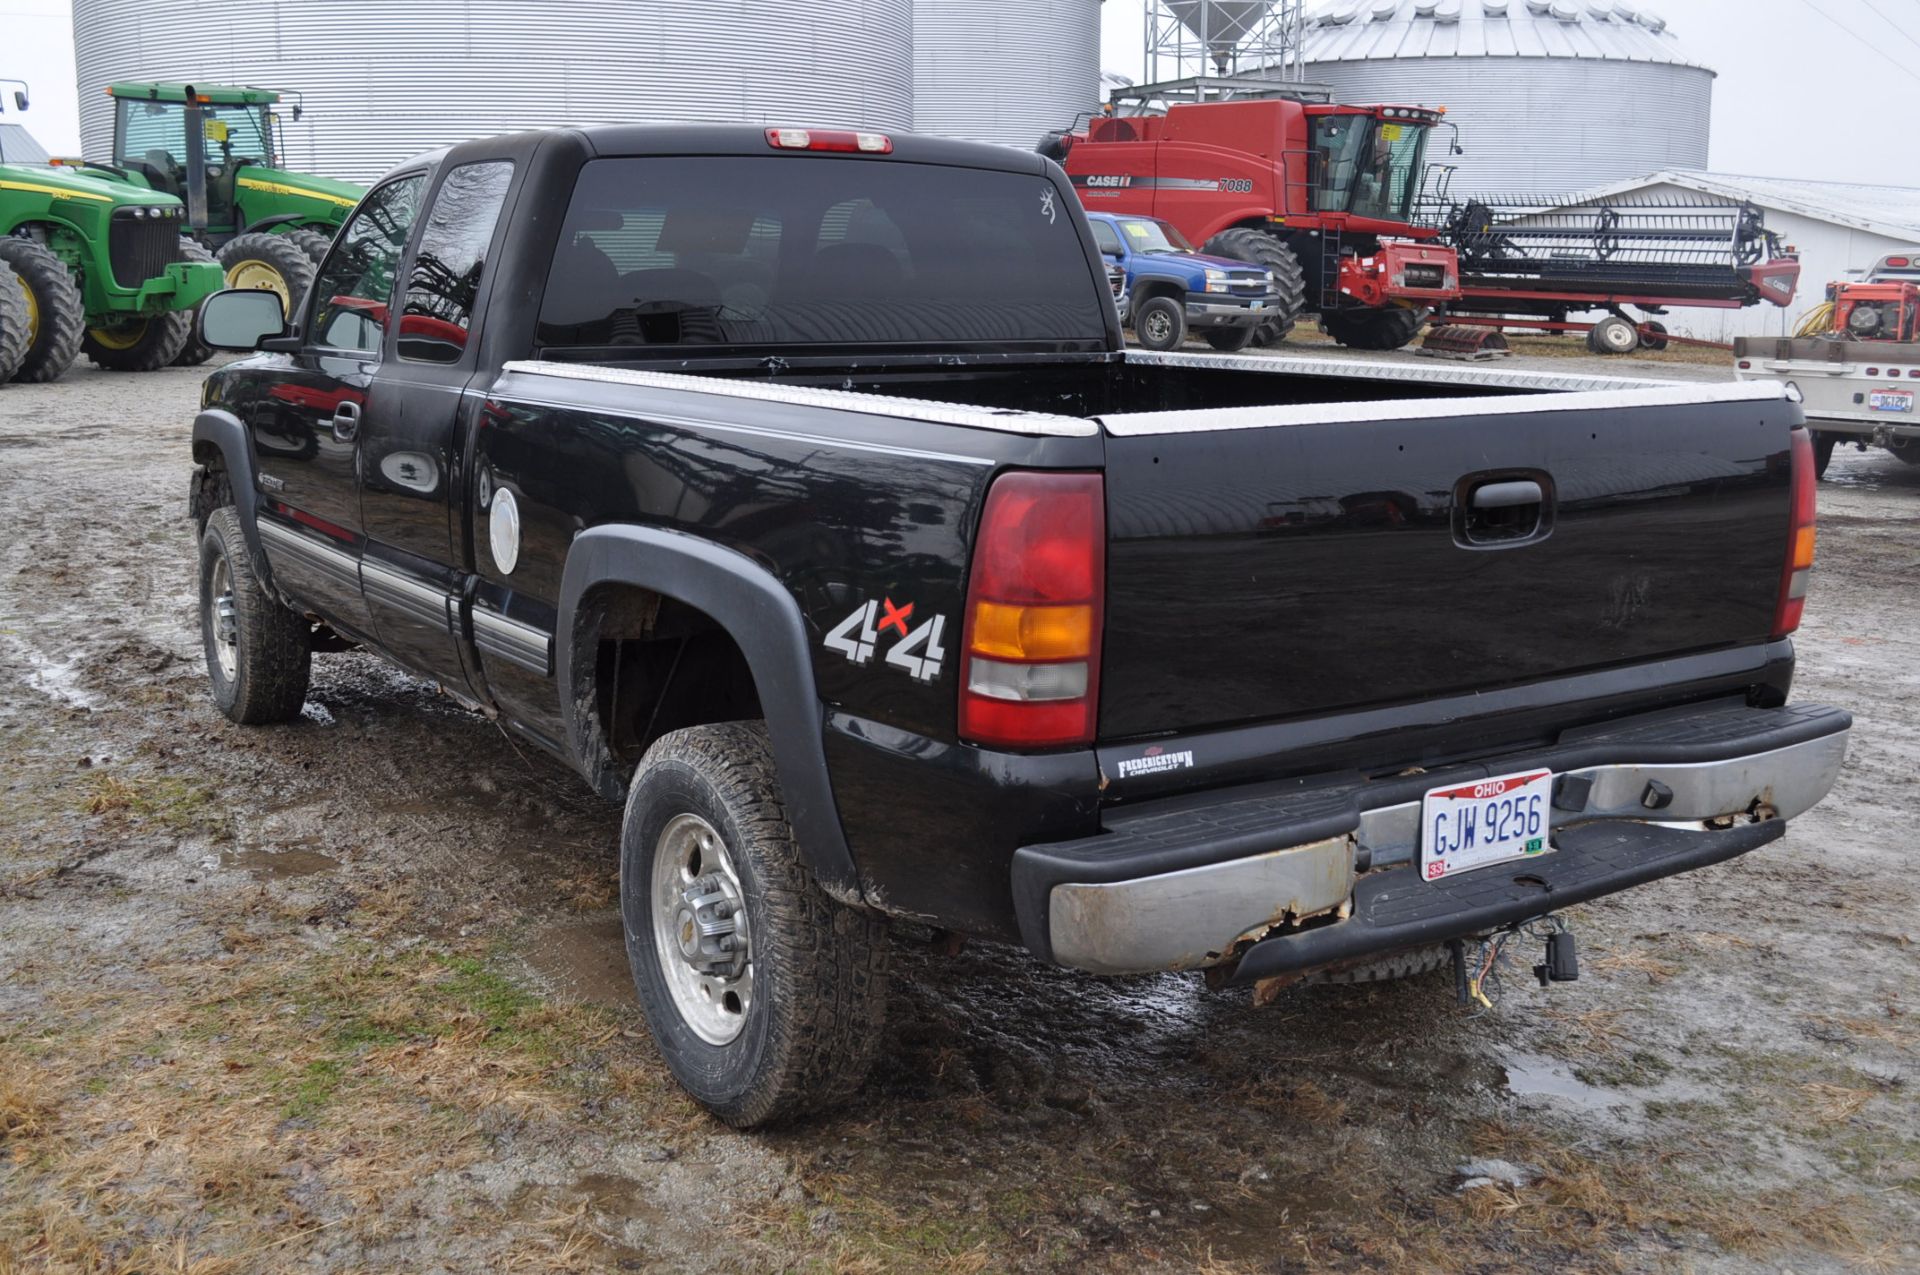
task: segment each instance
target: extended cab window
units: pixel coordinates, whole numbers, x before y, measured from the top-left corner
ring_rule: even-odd
[[[447,363],[457,362],[464,350],[486,257],[512,177],[512,162],[496,161],[462,165],[450,171],[437,192],[409,274],[397,344],[401,359]]]
[[[1104,286],[1091,275],[1076,227],[1077,211],[1038,175],[871,160],[768,157],[608,158],[587,163],[576,185],[545,290],[537,341],[547,351],[683,345],[946,344],[989,342],[1104,340]]]
[[[414,175],[392,181],[371,193],[341,231],[314,284],[312,320],[307,332],[312,343],[331,349],[374,352],[381,347],[394,295],[399,262],[412,226],[425,177]]]

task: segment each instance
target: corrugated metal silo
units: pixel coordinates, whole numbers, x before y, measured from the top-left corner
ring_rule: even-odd
[[[1079,112],[1097,109],[1102,97],[1099,62],[1100,0],[916,0],[914,18],[915,128],[922,132],[1031,148],[1047,130],[1068,127]]]
[[[1456,166],[1455,192],[1550,192],[1572,190],[1668,168],[1705,168],[1714,72],[1688,53],[1660,16],[1636,0],[1335,0],[1310,9],[1303,41],[1307,80],[1331,86],[1340,101],[1444,105],[1462,133],[1463,156],[1445,157],[1437,136],[1428,158]]]
[[[365,181],[412,154],[472,137],[523,128],[571,124],[671,121],[812,123],[907,129],[913,120],[912,0],[754,0],[285,0],[241,5],[226,0],[74,0],[73,15],[85,155],[102,159],[111,151],[112,111],[103,87],[120,79],[246,84],[304,93],[305,115],[298,125],[288,122],[289,167]]]

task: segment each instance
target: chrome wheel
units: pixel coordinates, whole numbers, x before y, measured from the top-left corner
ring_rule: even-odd
[[[725,1045],[740,1034],[752,1002],[754,979],[750,928],[740,883],[721,835],[700,815],[683,812],[667,822],[653,853],[651,898],[654,950],[679,1017],[702,1039],[713,1045]]]
[[[237,675],[238,661],[237,623],[230,565],[225,555],[216,558],[208,591],[208,627],[213,639],[213,649],[222,679],[231,683]]]
[[[1168,341],[1171,334],[1171,323],[1160,311],[1156,310],[1147,314],[1142,321],[1144,329],[1140,334],[1144,341],[1157,345]]]

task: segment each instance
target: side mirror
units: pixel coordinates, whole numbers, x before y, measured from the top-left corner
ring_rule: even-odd
[[[203,342],[216,348],[245,351],[260,350],[262,342],[286,335],[286,318],[281,298],[277,292],[263,289],[229,289],[214,294],[202,304],[198,318],[199,334]]]
[[[13,99],[17,110],[23,113],[27,111],[29,106],[29,102],[27,94],[24,90],[15,90],[13,93]]]

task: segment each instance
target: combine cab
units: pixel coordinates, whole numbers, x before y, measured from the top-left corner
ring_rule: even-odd
[[[1261,265],[1274,274],[1281,294],[1274,316],[1255,337],[1261,345],[1283,338],[1302,314],[1317,312],[1329,333],[1342,344],[1369,349],[1396,349],[1414,338],[1430,309],[1458,298],[1456,254],[1435,241],[1438,229],[1416,227],[1411,220],[1425,172],[1425,148],[1442,112],[1419,107],[1335,105],[1298,86],[1239,77],[1145,85],[1116,95],[1115,106],[1136,111],[1095,117],[1081,130],[1048,135],[1039,150],[1063,165],[1088,211],[1150,215],[1170,222],[1205,253]]]

